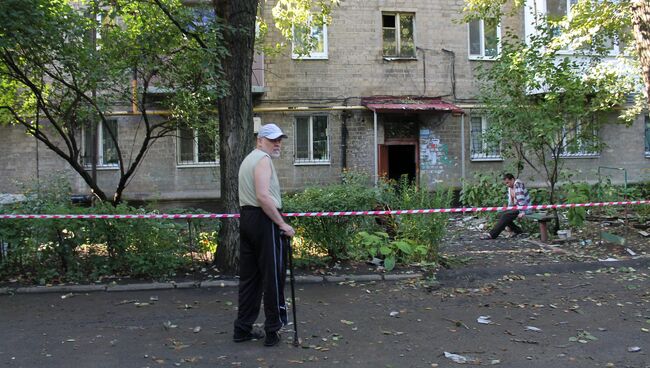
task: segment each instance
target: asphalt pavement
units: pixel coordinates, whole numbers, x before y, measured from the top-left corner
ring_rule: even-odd
[[[533,242],[503,240],[489,243],[466,241],[448,249],[461,258],[472,256],[470,260],[438,273],[439,285],[427,275],[394,281],[374,277],[350,279],[343,276],[298,283],[296,291],[300,347],[292,346],[292,324],[284,332],[279,346],[267,348],[260,341],[232,342],[232,324],[236,315],[237,288],[229,285],[209,284],[199,287],[112,292],[93,292],[69,289],[46,293],[23,293],[0,295],[0,367],[300,367],[457,367],[465,364],[504,367],[650,367],[650,264],[645,256],[618,262],[571,261]]]

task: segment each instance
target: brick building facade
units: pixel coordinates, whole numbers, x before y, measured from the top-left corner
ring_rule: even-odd
[[[257,124],[275,122],[290,136],[276,165],[282,187],[288,191],[296,191],[308,186],[338,182],[343,169],[362,171],[374,178],[379,173],[394,177],[407,173],[432,189],[439,185],[459,187],[462,178],[471,179],[475,172],[503,170],[505,164],[497,152],[488,152],[476,134],[487,126],[476,104],[475,66],[486,61],[498,47],[488,33],[496,32],[483,23],[469,25],[458,22],[464,1],[394,0],[348,1],[333,10],[333,24],[316,32],[321,42],[311,55],[300,57],[293,55],[291,45],[278,55],[258,57],[254,81],[254,108]],[[124,193],[125,199],[171,201],[177,204],[204,204],[219,198],[219,162],[196,160],[196,144],[183,145],[178,136],[160,139],[151,149]],[[85,195],[88,189],[80,178],[60,159],[17,127],[0,127],[0,193],[19,193],[21,184],[59,172],[69,178],[75,192]],[[650,179],[650,150],[647,143],[650,125],[644,117],[640,117],[629,127],[609,123],[599,132],[607,147],[597,154],[566,158],[565,167],[576,172],[574,179],[593,180],[598,166],[626,167],[630,182]],[[120,143],[137,139],[138,117],[115,116]],[[116,186],[117,170],[109,165],[98,169],[101,185],[108,190]],[[503,21],[502,27],[524,35],[524,11]],[[533,184],[544,184],[527,171],[525,179]],[[194,163],[181,160],[183,153],[195,158]],[[271,33],[269,43],[280,39]],[[271,3],[262,11],[270,12]],[[622,180],[614,175],[613,182]]]

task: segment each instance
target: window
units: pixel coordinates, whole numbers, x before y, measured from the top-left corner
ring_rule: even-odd
[[[577,122],[564,126],[562,134],[563,136],[561,157],[569,158],[574,157],[595,157],[599,156],[598,139],[598,132],[596,128],[588,129],[582,124]]]
[[[215,134],[209,134],[198,129],[194,129],[186,126],[182,126],[178,128],[178,137],[177,141],[178,151],[178,165],[213,165],[218,163],[217,156],[217,144]]]
[[[111,118],[104,123],[100,121],[96,126],[98,135],[98,150],[97,165],[100,166],[114,167],[118,166],[117,144],[118,140],[117,120]],[[83,129],[83,147],[84,147],[82,159],[85,166],[91,166],[93,157],[93,128],[86,124]]]
[[[571,7],[576,4],[578,0],[546,0],[546,13],[548,20],[556,24],[561,21],[566,17],[571,17]],[[603,43],[601,46],[608,50],[610,55],[617,55],[624,50],[625,46],[619,41],[618,37],[607,37],[602,41]],[[558,37],[561,33],[560,26],[558,25],[554,27],[554,35]],[[583,51],[589,51],[589,45],[582,50]],[[564,50],[568,52],[572,50]]]
[[[293,31],[294,35],[294,39],[292,42],[292,59],[328,59],[327,30],[327,24],[319,25],[314,24],[308,28],[294,27]],[[309,45],[306,45],[303,40],[306,38],[306,33],[310,30],[311,40],[314,46],[308,54],[303,54],[307,50]]]
[[[564,17],[568,17],[570,14],[570,7],[578,2],[576,0],[546,0],[546,12],[548,19],[554,22],[560,22]]]
[[[469,23],[469,54],[470,58],[485,59],[495,58],[498,54],[499,50],[500,28],[499,24],[493,19],[491,20],[475,20]]]
[[[470,121],[471,127],[471,160],[501,160],[500,145],[496,143],[488,141],[485,135],[489,127],[488,120],[482,116],[472,116]]]
[[[383,49],[383,56],[386,58],[416,58],[416,51],[414,35],[414,22],[415,14],[411,13],[382,13]]]
[[[296,118],[295,129],[295,163],[329,163],[330,158],[329,153],[328,118],[326,115],[316,115],[312,116],[300,116]]]
[[[645,157],[650,157],[650,116],[646,114],[645,119]]]

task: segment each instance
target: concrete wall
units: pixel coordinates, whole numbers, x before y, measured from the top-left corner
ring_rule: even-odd
[[[379,0],[357,1],[346,0],[332,12],[333,22],[328,29],[328,60],[295,60],[291,58],[291,49],[287,48],[278,55],[265,55],[265,93],[256,97],[255,108],[263,123],[275,122],[290,136],[283,146],[281,159],[275,162],[283,188],[287,191],[295,191],[310,186],[339,182],[343,167],[374,175],[374,113],[366,109],[340,110],[347,107],[360,105],[360,97],[379,95],[404,95],[438,97],[463,107],[468,115],[463,118],[448,113],[434,112],[417,114],[420,163],[420,181],[432,189],[440,185],[459,187],[463,176],[470,180],[475,172],[503,171],[509,163],[501,161],[472,161],[470,157],[470,114],[475,107],[476,87],[475,68],[486,61],[470,60],[468,56],[468,26],[456,21],[464,4],[463,0]],[[219,166],[186,167],[177,165],[175,136],[159,139],[151,148],[123,194],[130,199],[163,201],[170,200],[207,206],[219,197]],[[76,173],[40,143],[38,168],[36,164],[36,142],[17,127],[0,127],[0,193],[20,193],[19,183],[35,180],[37,171],[41,178],[60,171],[69,178],[76,192],[87,193],[88,189]],[[593,180],[598,166],[627,167],[630,181],[648,180],[650,159],[644,157],[644,122],[639,118],[630,128],[609,124],[600,133],[608,146],[598,158],[580,159],[565,159],[566,168],[572,170],[578,179]],[[327,114],[330,161],[324,164],[296,164],[294,158],[295,117],[311,114]],[[415,12],[415,38],[418,49],[416,60],[385,60],[382,55],[382,11]],[[119,138],[127,158],[142,138],[142,123],[139,116],[121,116],[119,120]],[[110,194],[115,187],[118,179],[116,168],[98,170],[100,185]],[[504,21],[503,35],[506,27],[523,34],[523,12]],[[393,120],[396,116],[381,113],[377,115],[379,144],[384,143],[386,122]],[[524,177],[528,182],[543,185],[543,180],[527,171]],[[279,41],[279,36],[272,31],[267,42]],[[464,155],[462,149],[461,122],[464,122]],[[267,2],[264,11],[269,12],[274,2]]]
[[[130,181],[124,194],[126,199],[149,200],[183,200],[202,199],[213,200],[219,197],[219,176],[218,166],[192,167],[177,165],[176,137],[164,137],[153,144]],[[36,183],[37,176],[42,183],[55,176],[63,176],[68,178],[74,192],[81,194],[90,194],[89,188],[77,173],[71,168],[69,164],[42,143],[38,143],[38,152],[35,138],[27,135],[20,126],[9,127],[3,126],[0,130],[0,193],[18,193],[22,191],[22,183]],[[128,166],[130,165],[143,138],[143,128],[139,117],[129,116],[118,117],[118,139]],[[114,192],[119,180],[119,169],[115,167],[98,167],[97,174],[99,185],[110,198]],[[154,122],[162,117],[152,117]],[[66,149],[59,141],[58,146]]]

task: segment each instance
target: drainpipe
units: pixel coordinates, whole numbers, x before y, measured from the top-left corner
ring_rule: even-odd
[[[347,120],[349,116],[347,111],[344,111],[341,115],[341,122],[342,120],[341,127],[341,164],[342,170],[347,169],[347,141],[348,135],[347,124]]]
[[[461,167],[461,178],[464,180],[466,177],[465,148],[465,137],[464,118],[465,114],[461,114]]]
[[[378,183],[378,131],[377,112],[373,110],[374,122],[374,183],[376,187]]]

